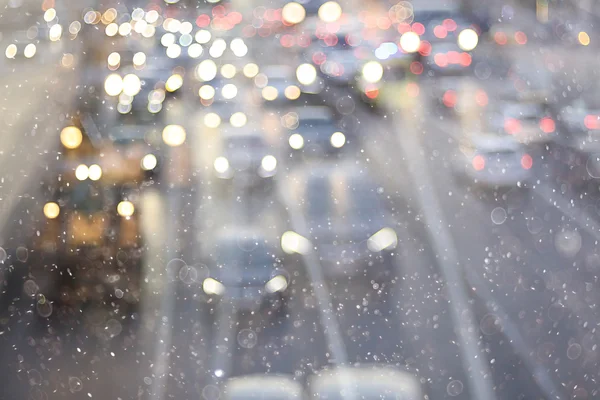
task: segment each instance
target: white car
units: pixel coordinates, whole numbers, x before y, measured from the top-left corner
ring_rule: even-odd
[[[467,140],[461,146],[452,165],[455,173],[480,186],[490,188],[513,187],[523,187],[532,177],[531,169],[533,165],[533,159],[525,150],[522,145],[509,136],[490,134],[478,134]]]

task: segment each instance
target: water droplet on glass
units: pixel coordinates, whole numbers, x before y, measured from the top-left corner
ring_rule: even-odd
[[[600,154],[594,154],[590,155],[586,163],[586,169],[589,176],[596,179],[600,177]]]
[[[250,329],[244,329],[239,332],[237,336],[237,340],[240,346],[244,348],[253,348],[257,343],[257,333]]]
[[[340,98],[339,98],[336,103],[336,108],[339,113],[343,115],[348,115],[354,112],[355,108],[355,104],[354,100],[350,97],[348,96],[344,96]]]
[[[462,382],[459,380],[452,380],[447,386],[447,393],[451,396],[456,396],[460,395],[463,391],[464,386]]]
[[[581,248],[582,244],[582,240],[581,235],[576,231],[567,230],[559,232],[555,235],[555,246],[558,253],[563,256],[568,258],[573,257],[578,253]]]
[[[68,382],[69,388],[72,393],[77,392],[81,390],[83,386],[81,380],[78,378],[72,376],[68,378]]]
[[[552,321],[556,322],[563,318],[563,317],[565,313],[565,308],[563,304],[557,302],[550,305],[548,309],[548,316]]]
[[[217,386],[213,385],[206,385],[202,390],[202,397],[206,400],[218,400],[220,397],[220,390]],[[215,375],[220,376],[222,376],[222,372],[223,371],[219,370],[218,371],[221,371],[221,375],[217,375],[217,371],[216,372],[215,370]]]
[[[528,231],[532,234],[536,234],[540,233],[543,228],[543,222],[541,218],[537,217],[534,217],[526,221]]]
[[[507,213],[505,209],[501,207],[497,207],[491,211],[491,219],[494,224],[498,225],[502,224],[506,221],[507,217]]]
[[[3,263],[7,258],[7,254],[4,248],[0,247],[0,263]]]
[[[16,249],[16,256],[18,260],[22,262],[26,262],[29,254],[27,248],[21,246]]]
[[[122,331],[122,326],[120,322],[115,319],[111,319],[106,322],[105,328],[105,332],[109,335],[109,338],[113,338],[119,335]]]
[[[120,289],[115,289],[115,297],[119,298],[119,299],[123,298],[124,294],[124,292]]]
[[[40,385],[42,381],[42,377],[40,372],[36,369],[32,369],[28,371],[28,379],[29,383],[31,386],[35,386]]]
[[[189,266],[187,265],[182,267],[179,271],[179,279],[183,282],[187,284],[191,284],[195,282],[198,282],[198,272],[194,266]]]
[[[47,302],[43,294],[36,304],[36,309],[38,313],[41,317],[47,318],[48,317],[52,314],[53,310],[52,304],[48,301]]]
[[[152,379],[149,377],[144,377],[143,379],[145,384],[147,385],[151,385],[152,383]]]
[[[24,284],[23,289],[26,295],[27,295],[32,297],[36,295],[39,289],[39,287],[35,281],[31,280],[27,280]]]
[[[493,314],[487,314],[480,320],[480,328],[482,332],[486,335],[494,335],[502,330],[502,326],[501,321],[499,317]]]
[[[572,360],[579,358],[582,353],[582,346],[577,343],[573,343],[568,346],[567,353],[567,357]]]

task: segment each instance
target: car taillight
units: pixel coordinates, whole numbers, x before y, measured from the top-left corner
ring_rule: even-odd
[[[527,170],[531,169],[532,165],[533,165],[533,161],[532,157],[528,154],[524,154],[521,159],[521,167]]]
[[[476,101],[479,106],[483,107],[487,106],[488,102],[488,97],[486,92],[482,89],[478,89],[476,93],[475,98]]]
[[[376,85],[372,84],[368,84],[365,90],[365,94],[367,98],[372,99],[373,99],[377,98],[379,94],[379,90]]]
[[[505,33],[503,32],[496,32],[494,35],[494,39],[497,44],[501,45],[505,45],[507,42],[507,37]]]
[[[473,167],[476,171],[480,171],[484,169],[485,167],[485,158],[481,155],[477,155],[473,158],[472,163]]]
[[[586,128],[592,130],[596,130],[600,129],[600,116],[596,115],[587,115],[584,120],[584,124]]]
[[[461,53],[460,56],[460,64],[465,67],[467,67],[471,65],[472,59],[470,54],[466,53]]]
[[[431,52],[431,44],[427,41],[421,41],[419,49],[419,53],[423,56],[428,56]]]
[[[540,128],[543,132],[548,134],[551,133],[555,131],[555,123],[552,118],[548,117],[545,117],[540,120],[540,125],[539,123]]]
[[[455,106],[457,101],[457,95],[455,91],[453,90],[447,90],[444,94],[442,99],[443,103],[446,107],[451,108]]]
[[[434,29],[434,34],[436,37],[441,39],[446,38],[447,34],[447,31],[445,27],[441,25],[437,25]]]
[[[454,51],[449,51],[447,54],[449,64],[456,64],[460,63],[460,56],[458,52]]]
[[[514,135],[520,132],[521,128],[521,122],[517,119],[513,118],[510,118],[506,119],[504,124],[504,128],[507,133],[511,135]]]
[[[448,57],[445,55],[447,54],[439,53],[434,55],[434,61],[438,66],[443,68],[448,66]]]
[[[446,19],[443,21],[443,25],[445,29],[449,32],[452,32],[456,30],[457,28],[457,23],[452,19]]]
[[[423,35],[425,32],[425,28],[423,24],[417,22],[412,24],[412,31],[418,34],[419,35]]]
[[[515,33],[514,38],[515,36],[515,41],[520,45],[525,45],[527,42],[527,36],[524,32],[520,31],[519,31]]]
[[[326,60],[327,57],[326,56],[323,52],[315,52],[312,57],[312,62],[313,60],[314,64],[319,65],[323,64]]]

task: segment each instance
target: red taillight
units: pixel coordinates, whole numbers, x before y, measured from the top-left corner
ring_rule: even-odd
[[[379,93],[379,92],[378,88],[374,85],[371,84],[366,87],[365,92],[366,97],[370,99],[374,99],[378,97]]]
[[[418,34],[419,35],[423,35],[425,31],[425,28],[423,24],[417,22],[412,25],[412,31]]]
[[[434,29],[434,34],[436,37],[441,39],[446,38],[447,34],[447,30],[441,25],[437,25]]]
[[[448,63],[448,57],[445,55],[447,54],[439,53],[437,54],[435,54],[434,59],[435,63],[440,67],[447,67]]]
[[[431,44],[427,41],[421,41],[421,43],[419,49],[419,53],[423,56],[428,56],[431,52]]]
[[[494,39],[497,44],[501,45],[505,45],[507,42],[507,37],[505,33],[503,32],[496,32],[494,36]]]
[[[280,39],[280,42],[282,46],[287,48],[292,47],[295,43],[295,39],[292,35],[288,34],[284,34]]]
[[[400,23],[399,25],[398,23],[397,29],[399,33],[403,34],[411,31],[411,27],[409,24],[405,23]]]
[[[517,119],[511,118],[507,118],[509,119],[506,119],[504,124],[504,128],[507,133],[511,135],[514,135],[520,132],[521,128],[521,122]]]
[[[452,19],[445,19],[442,24],[447,31],[452,32],[456,30],[457,29],[457,25],[455,21]]]
[[[533,164],[533,160],[531,156],[528,154],[526,154],[522,156],[521,161],[521,167],[527,170],[531,169]]]
[[[473,158],[472,163],[473,167],[476,171],[480,171],[484,169],[485,167],[485,159],[482,155],[478,155]]]
[[[423,71],[423,66],[420,62],[416,61],[415,61],[410,64],[410,70],[413,74],[418,75],[420,75]]]
[[[476,93],[475,98],[476,101],[479,106],[483,107],[487,106],[488,102],[488,97],[486,93],[483,89],[478,89]]]
[[[525,45],[527,42],[527,36],[524,32],[520,31],[519,31],[515,33],[515,40],[518,44],[523,45]]]
[[[471,55],[467,53],[463,53],[461,54],[460,55],[460,64],[465,67],[467,67],[471,65],[472,59]]]
[[[460,56],[458,52],[454,51],[449,51],[447,54],[449,64],[456,64],[460,63]]]
[[[325,44],[330,47],[333,46],[335,46],[338,42],[338,38],[336,35],[330,34],[332,35],[327,35],[324,39]]]
[[[586,128],[592,130],[596,130],[600,129],[600,116],[596,115],[587,115],[584,120],[584,124]]]
[[[555,130],[555,122],[549,117],[545,117],[540,120],[540,128],[543,132],[548,134],[554,132]]]
[[[453,90],[447,90],[444,94],[442,99],[443,103],[446,107],[451,108],[455,106],[457,102],[457,95],[455,91]]]
[[[312,58],[313,62],[317,65],[319,65],[323,64],[326,60],[326,55],[322,52],[317,52],[313,54]]]

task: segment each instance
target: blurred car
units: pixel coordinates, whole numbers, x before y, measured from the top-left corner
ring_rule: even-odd
[[[328,108],[324,106],[308,106],[297,108],[290,112],[297,118],[297,124],[291,129],[288,141],[290,148],[294,151],[308,151],[315,150],[319,152],[332,153],[339,150],[345,146],[348,139],[345,133],[341,132],[334,119],[332,111]]]
[[[259,232],[237,229],[233,232],[220,235],[216,238],[215,243],[210,252],[210,259],[209,275],[203,282],[203,290],[211,299],[231,302],[238,311],[256,311],[264,307],[283,310],[289,279],[285,271],[281,270],[281,262],[277,248],[268,244],[266,240]]]
[[[310,230],[307,234],[312,242],[317,244],[317,251],[324,268],[325,275],[332,277],[347,276],[365,276],[371,279],[380,279],[389,273],[391,262],[391,253],[398,244],[393,219],[387,211],[380,198],[376,187],[369,177],[350,164],[334,167],[326,166],[312,169],[311,173],[289,179],[292,201],[299,205]]]
[[[206,106],[206,111],[204,119],[205,125],[212,128],[219,126],[223,122],[228,122],[236,112],[241,112],[241,105],[245,101],[244,96],[245,94],[242,89],[235,84],[233,80],[222,78],[216,78],[209,82],[203,83],[200,87],[198,91],[202,105]]]
[[[385,366],[372,365],[357,367],[347,367],[343,366],[320,371],[309,377],[307,384],[310,398],[322,400],[343,400],[348,398],[363,399],[398,400],[419,400],[424,398],[423,390],[417,377],[408,372]]]
[[[553,118],[549,115],[545,105],[535,102],[508,101],[499,103],[494,107],[490,108],[488,118],[489,129],[495,132],[509,135],[515,138],[519,142],[524,144],[547,143],[556,138],[556,125]]]
[[[304,400],[305,396],[302,385],[288,376],[280,375],[260,375],[249,375],[232,378],[226,381],[223,390],[223,398],[226,400],[249,400],[253,399],[260,400]]]
[[[472,134],[470,138],[463,141],[457,154],[453,161],[453,167],[455,174],[481,187],[493,189],[511,187],[524,186],[532,179],[533,158],[526,153],[522,145],[509,136],[486,133],[480,134]]]
[[[56,258],[58,269],[52,276],[52,271],[39,271],[38,279],[45,274],[51,274],[46,280],[45,296],[52,300],[63,301],[68,303],[91,300],[123,299],[129,303],[138,304],[140,296],[140,262],[142,256],[139,219],[135,204],[136,194],[123,187],[110,185],[106,186],[101,183],[86,180],[75,184],[50,187],[50,197],[43,207],[43,213],[46,219],[38,241],[39,251]]]
[[[355,55],[352,48],[346,49],[330,50],[327,54],[325,61],[320,64],[319,69],[325,78],[330,82],[339,85],[347,85],[353,82],[360,70],[361,62]]]
[[[443,75],[460,75],[469,73],[473,62],[471,52],[461,50],[461,48],[455,43],[447,42],[432,44],[430,53],[422,58],[424,67],[437,73]]]
[[[248,128],[230,128],[221,130],[222,142],[222,155],[216,158],[213,165],[217,177],[224,179],[237,179],[239,184],[252,187],[264,182],[263,180],[274,176],[277,172],[277,160],[269,147],[265,141],[260,130],[255,130]]]
[[[301,94],[301,89],[298,84],[295,75],[295,71],[290,67],[286,65],[271,65],[262,69],[261,73],[267,78],[267,85],[260,89],[260,96],[264,100],[264,104],[267,105],[271,104],[277,106],[290,102],[299,98]]]

